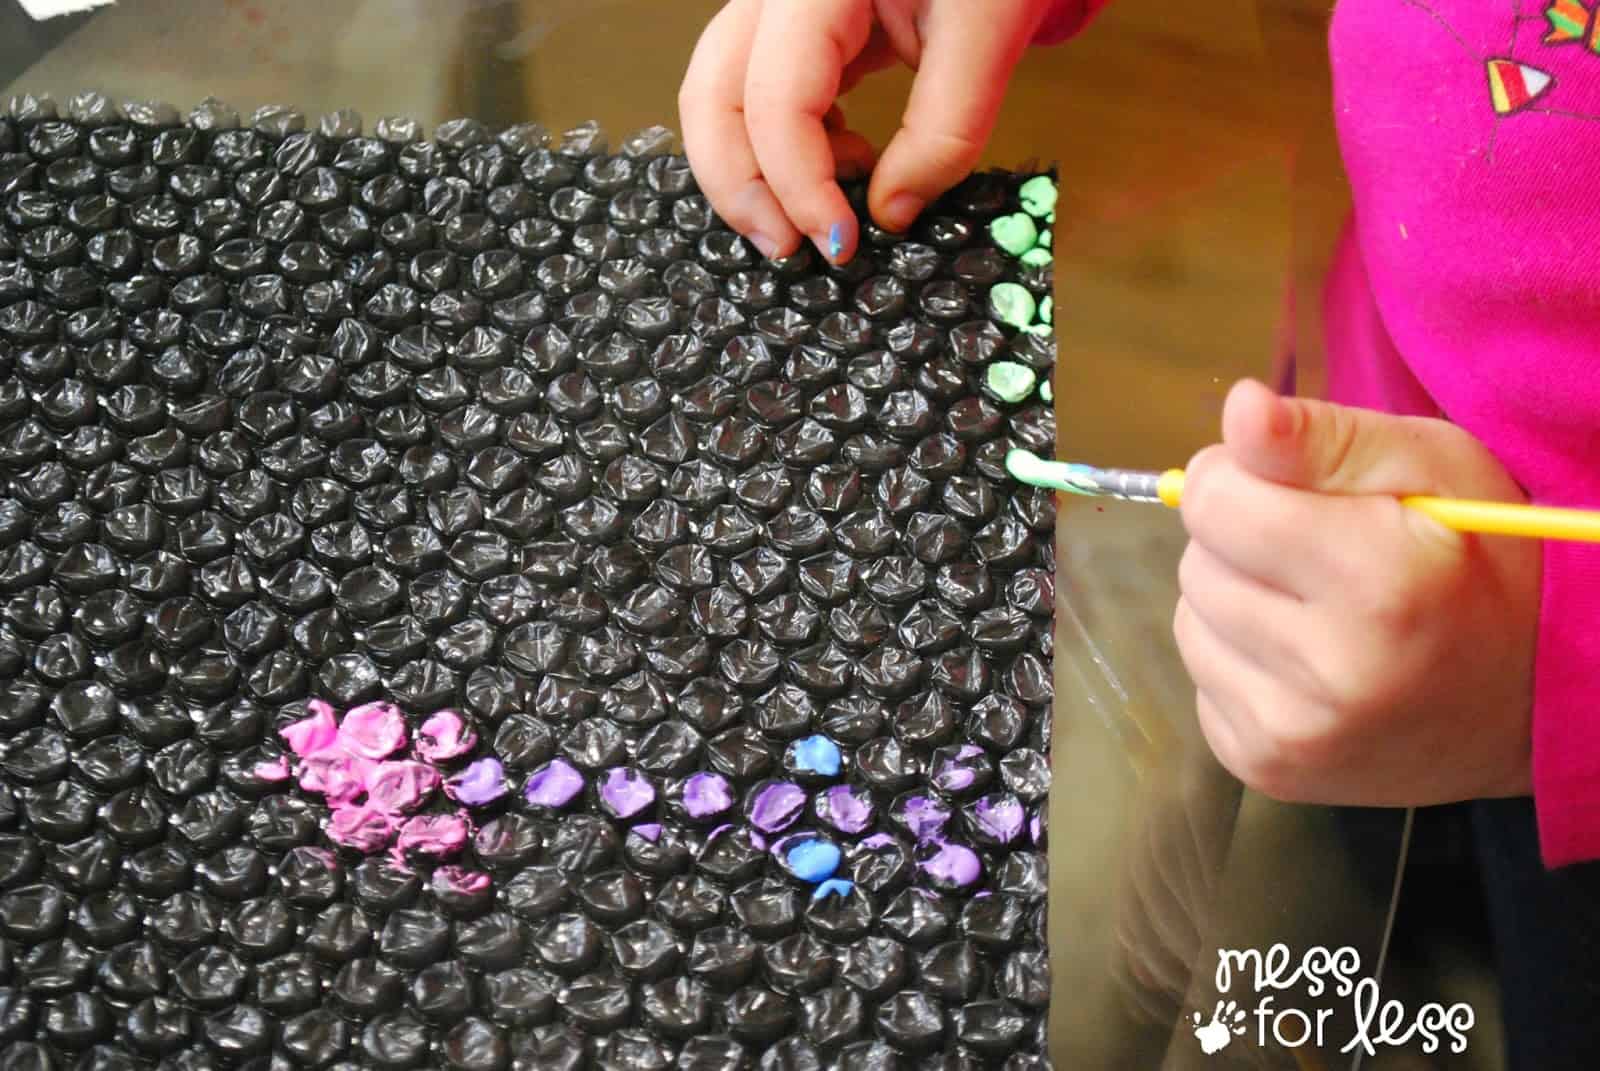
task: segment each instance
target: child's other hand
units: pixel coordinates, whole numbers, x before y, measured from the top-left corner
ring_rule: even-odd
[[[994,124],[1001,98],[1014,66],[1054,0],[731,0],[703,32],[680,90],[679,105],[685,148],[702,189],[717,213],[771,258],[793,254],[806,237],[831,259],[842,262],[852,256],[858,240],[855,219],[835,176],[861,175],[877,166],[870,188],[869,208],[878,225],[895,232],[906,230],[925,205],[966,176],[975,165]],[[847,127],[834,101],[868,74],[899,59],[918,71],[901,127],[878,160],[872,145]]]
[[[1542,562],[1537,541],[1458,534],[1399,504],[1396,495],[1419,494],[1521,502],[1525,496],[1497,461],[1472,436],[1446,421],[1397,417],[1275,395],[1260,384],[1245,381],[1231,391],[1223,416],[1223,444],[1203,450],[1189,467],[1181,513],[1192,540],[1181,563],[1175,630],[1181,654],[1197,686],[1199,724],[1220,761],[1247,784],[1278,799],[1340,805],[1418,805],[1529,793],[1531,684]]]

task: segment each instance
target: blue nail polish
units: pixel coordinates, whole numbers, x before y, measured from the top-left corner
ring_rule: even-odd
[[[842,254],[844,246],[844,224],[835,222],[829,229],[829,258],[834,261]]]

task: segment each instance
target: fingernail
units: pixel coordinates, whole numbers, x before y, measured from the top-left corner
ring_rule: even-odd
[[[914,194],[902,192],[891,197],[884,206],[885,223],[894,231],[901,232],[908,230],[917,217],[926,206],[926,201]]]
[[[778,244],[771,237],[759,232],[748,234],[748,239],[761,253],[768,260],[776,259]]]
[[[827,255],[830,260],[837,261],[844,251],[844,224],[836,222],[829,228],[827,243]]]

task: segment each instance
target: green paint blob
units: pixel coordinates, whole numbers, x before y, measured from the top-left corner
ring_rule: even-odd
[[[1042,267],[1053,263],[1053,255],[1048,249],[1035,247],[1022,255],[1020,259],[1023,264],[1033,267]]]
[[[1019,190],[1019,196],[1022,206],[1027,213],[1035,217],[1045,217],[1054,211],[1058,196],[1056,183],[1047,176],[1037,176],[1024,183]]]
[[[1047,295],[1038,306],[1038,316],[1041,321],[1048,324],[1053,322],[1053,297]]]
[[[1007,252],[1019,257],[1034,247],[1038,236],[1037,227],[1032,218],[1022,212],[996,218],[990,225],[990,233],[997,245]]]
[[[1035,323],[1023,328],[1027,333],[1043,337],[1048,337],[1053,335],[1053,325],[1046,323]]]
[[[1037,241],[1037,245],[1041,247],[1048,248],[1052,247],[1053,243],[1053,231],[1047,228],[1040,231]]]
[[[1014,362],[1000,361],[989,365],[986,374],[986,386],[991,393],[1004,401],[1014,403],[1023,401],[1034,389],[1037,380],[1035,372],[1026,366]]]
[[[1053,391],[1050,381],[1046,379],[1041,381],[1039,385],[1038,392],[1041,399],[1047,403],[1053,402]]]
[[[992,287],[989,294],[991,308],[998,319],[1019,329],[1025,330],[1033,320],[1037,307],[1034,297],[1027,289],[1016,283],[1002,282]]]
[[[1047,224],[1054,224],[1056,219],[1055,211],[1051,211],[1045,218]]]

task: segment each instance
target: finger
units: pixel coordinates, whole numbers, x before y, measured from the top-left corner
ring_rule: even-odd
[[[840,178],[855,178],[864,177],[872,171],[877,159],[877,151],[866,138],[849,127],[843,112],[836,105],[824,118],[824,127],[827,132],[831,153],[835,163],[836,176]]]
[[[1179,562],[1179,587],[1186,604],[1210,629],[1261,670],[1298,688],[1312,685],[1300,647],[1313,628],[1305,602],[1269,587],[1240,571],[1197,541],[1191,541]]]
[[[1190,539],[1256,583],[1297,599],[1321,600],[1346,591],[1369,571],[1374,546],[1387,546],[1408,522],[1397,499],[1366,496],[1321,495],[1272,482],[1247,471],[1227,447],[1207,447],[1189,461],[1180,511]]]
[[[833,262],[843,262],[853,254],[859,235],[854,213],[838,184],[832,146],[822,120],[836,102],[844,70],[867,46],[872,26],[872,5],[864,0],[765,0],[764,14],[756,33],[745,85],[746,123],[757,162],[787,216]]]
[[[845,68],[841,76],[839,95],[847,94],[869,75],[892,65],[896,60],[896,52],[881,24],[875,24],[864,48]]]
[[[1278,782],[1281,771],[1261,724],[1259,710],[1268,707],[1293,709],[1287,697],[1257,667],[1209,628],[1184,599],[1180,599],[1174,620],[1174,632],[1181,657],[1197,689],[1197,715],[1202,732],[1220,764],[1246,784],[1273,794],[1283,790]]]
[[[879,225],[893,232],[905,231],[928,203],[966,177],[976,165],[995,125],[1002,95],[1036,20],[1022,5],[947,4],[930,7],[924,24],[920,62],[901,127],[884,149],[869,192],[869,209]]]
[[[744,95],[747,65],[762,10],[762,0],[734,0],[711,21],[694,51],[678,97],[685,150],[701,189],[716,212],[735,230],[745,235],[769,258],[792,255],[802,238],[763,177],[747,131]]]
[[[1400,416],[1302,398],[1282,397],[1258,382],[1246,380],[1235,385],[1224,404],[1223,440],[1246,470],[1268,481],[1329,494],[1389,496],[1416,494],[1459,495],[1464,478],[1476,483],[1488,452],[1463,430],[1442,420]]]

